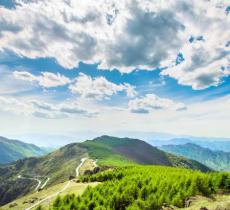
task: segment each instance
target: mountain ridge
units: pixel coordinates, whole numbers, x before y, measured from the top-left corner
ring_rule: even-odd
[[[163,141],[159,140],[147,141],[152,145],[158,147],[160,147],[164,145],[182,145],[188,143],[192,143],[200,146],[204,148],[207,148],[214,151],[219,151],[230,152],[230,141],[228,140],[229,139],[216,141],[212,140],[207,140],[205,137],[204,139],[200,138],[171,138],[173,139]]]
[[[46,150],[37,146],[33,144],[29,144],[18,140],[10,139],[0,136],[0,164],[7,164],[16,161],[16,160],[26,158],[26,157],[39,156],[45,155],[47,152]]]
[[[193,143],[185,143],[187,144],[179,145],[164,145],[160,147],[158,147],[164,151],[169,152],[170,152],[176,155],[180,155],[190,159],[193,159],[202,163],[206,165],[214,170],[226,171],[230,171],[230,152],[226,152],[218,150],[210,150],[209,148],[205,148]]]

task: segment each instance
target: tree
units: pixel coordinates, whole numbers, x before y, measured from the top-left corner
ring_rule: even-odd
[[[61,206],[62,204],[62,200],[59,195],[58,197],[57,195],[57,197],[54,202],[53,205],[56,209],[57,208]]]

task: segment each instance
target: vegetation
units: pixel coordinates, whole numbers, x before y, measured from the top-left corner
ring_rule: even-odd
[[[208,173],[206,174],[198,171],[160,166],[131,166],[107,171],[94,175],[81,177],[82,182],[87,182],[98,181],[103,183],[94,188],[88,187],[85,191],[82,196],[76,196],[73,194],[62,197],[57,197],[53,204],[53,209],[92,210],[107,209],[126,210],[124,209],[132,210],[143,209],[141,210],[160,209],[164,203],[182,208],[185,204],[185,201],[192,196],[197,195],[209,196],[221,190],[226,192],[230,192],[230,173]]]
[[[11,181],[9,180],[1,182],[0,187],[0,205],[2,205],[11,201],[16,198],[17,198],[17,195],[22,195],[22,196],[28,193],[35,188],[32,188],[35,186],[36,182],[30,180],[24,179],[18,179],[14,181]]]
[[[202,163],[215,170],[228,171],[230,170],[230,152],[217,151],[213,151],[207,148],[204,148],[195,144],[189,143],[182,145],[165,145],[161,147],[160,148],[165,151],[170,152],[176,155],[180,155],[185,157],[188,158],[196,160]]]

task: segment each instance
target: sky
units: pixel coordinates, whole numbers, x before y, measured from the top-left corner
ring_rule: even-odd
[[[106,134],[121,135],[136,133],[148,134],[152,132],[211,137],[230,137],[230,5],[229,0],[169,0],[165,1],[137,0],[125,0],[121,1],[109,0],[58,0],[0,0],[0,136],[20,138],[33,142],[33,138],[39,138],[40,144],[54,144],[64,138],[89,138],[93,136]]]

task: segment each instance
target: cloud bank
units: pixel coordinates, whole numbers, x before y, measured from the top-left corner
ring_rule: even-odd
[[[49,103],[38,100],[18,100],[17,98],[13,98],[5,97],[0,96],[0,103],[1,111],[4,111],[12,113],[19,115],[32,116],[47,119],[56,119],[72,117],[76,114],[76,115],[80,115],[84,117],[93,117],[97,115],[97,112],[88,110],[89,109],[84,108],[81,106],[76,102],[66,102],[62,103],[54,104]]]
[[[158,67],[168,67],[162,71],[162,75],[171,77],[177,80],[179,84],[190,86],[196,90],[204,89],[213,86],[218,86],[230,73],[230,44],[230,16],[228,12],[229,4],[227,0],[194,1],[178,0],[160,1],[138,0],[110,1],[100,0],[96,1],[64,0],[57,1],[53,0],[41,0],[37,1],[17,1],[14,9],[0,7],[0,51],[9,50],[20,56],[31,58],[37,58],[46,57],[53,58],[61,65],[68,69],[78,66],[79,62],[92,63],[98,63],[100,69],[117,69],[124,74],[137,69],[151,70]],[[178,55],[182,55],[183,59],[178,62]]]

